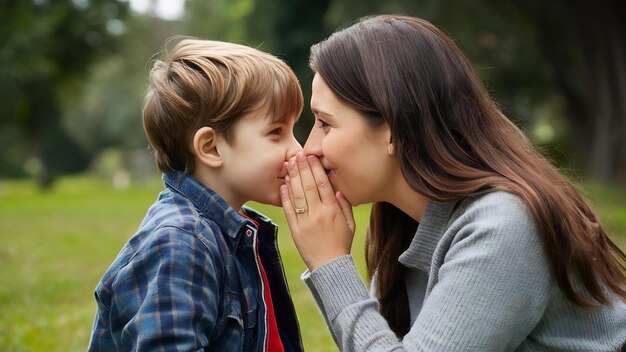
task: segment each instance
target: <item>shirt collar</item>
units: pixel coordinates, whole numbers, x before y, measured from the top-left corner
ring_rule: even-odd
[[[183,195],[193,203],[197,210],[216,223],[221,225],[222,229],[226,232],[229,237],[236,240],[240,234],[245,233],[251,235],[250,231],[257,232],[257,225],[249,217],[253,217],[248,214],[247,217],[235,210],[220,196],[212,190],[189,175],[177,171],[163,174],[162,179],[166,186]],[[247,231],[242,231],[243,227],[247,227]]]
[[[440,240],[448,225],[449,220],[455,208],[456,202],[444,202],[430,201],[427,206],[423,216],[412,241],[407,250],[401,254],[398,260],[402,264],[407,267],[419,269],[427,273],[430,271],[433,254]]]

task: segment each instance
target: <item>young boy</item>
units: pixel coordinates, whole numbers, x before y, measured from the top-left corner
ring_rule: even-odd
[[[150,73],[150,86],[143,108],[144,127],[158,167],[162,171],[165,188],[148,212],[138,231],[123,248],[96,288],[97,311],[89,351],[135,350],[192,351],[208,349],[216,351],[302,351],[302,346],[298,324],[276,243],[277,227],[267,218],[242,205],[248,201],[280,205],[279,189],[287,172],[285,162],[301,149],[291,130],[303,107],[303,97],[297,78],[286,64],[272,55],[244,46],[221,42],[186,39],[178,43],[163,61],[156,61]]]

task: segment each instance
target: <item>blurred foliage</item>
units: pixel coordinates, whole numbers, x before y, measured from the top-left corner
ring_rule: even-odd
[[[63,91],[76,99],[84,73],[91,63],[113,49],[116,37],[123,29],[123,19],[127,11],[127,4],[118,1],[96,0],[53,1],[34,0],[30,1],[4,1],[0,13],[0,95],[4,98],[0,108],[0,124],[3,138],[10,133],[16,142],[11,144],[9,153],[0,153],[0,176],[18,176],[26,171],[20,167],[19,163],[34,157],[38,165],[34,170],[41,186],[48,187],[56,175],[83,170],[90,157],[68,133],[61,123],[63,112],[60,102]]]
[[[229,41],[253,46],[281,57],[293,67],[301,81],[305,97],[305,110],[295,132],[303,143],[313,122],[308,107],[312,74],[308,67],[309,47],[339,28],[349,25],[360,17],[379,13],[398,13],[422,17],[432,22],[452,37],[465,52],[503,110],[559,165],[602,180],[626,180],[626,71],[626,22],[619,20],[618,14],[625,13],[626,1],[610,0],[592,2],[559,0],[548,3],[537,0],[510,2],[442,0],[393,0],[385,1],[359,0],[186,0],[184,17],[177,20],[165,20],[155,15],[158,4],[167,0],[148,0],[146,13],[129,11],[129,3],[121,0],[5,1],[0,16],[0,91],[6,104],[0,105],[0,177],[16,177],[37,173],[42,184],[49,184],[54,175],[87,170],[101,151],[114,147],[126,153],[147,153],[141,121],[141,106],[152,59],[179,35]]]

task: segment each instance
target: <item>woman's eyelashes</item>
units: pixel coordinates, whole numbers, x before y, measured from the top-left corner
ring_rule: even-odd
[[[329,124],[325,121],[319,118],[317,118],[318,123],[318,127],[323,128],[321,129],[326,129],[330,127],[330,124]]]

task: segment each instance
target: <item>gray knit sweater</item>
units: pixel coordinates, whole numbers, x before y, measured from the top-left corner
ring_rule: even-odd
[[[463,200],[460,204],[430,202],[409,248],[397,259],[410,271],[405,279],[410,306],[411,330],[401,341],[396,337],[380,314],[378,303],[367,291],[350,256],[343,256],[304,274],[303,278],[317,302],[341,351],[618,351],[626,341],[626,304],[616,297],[612,305],[588,311],[571,304],[561,292],[552,276],[537,228],[527,208],[519,198],[502,191]]]

